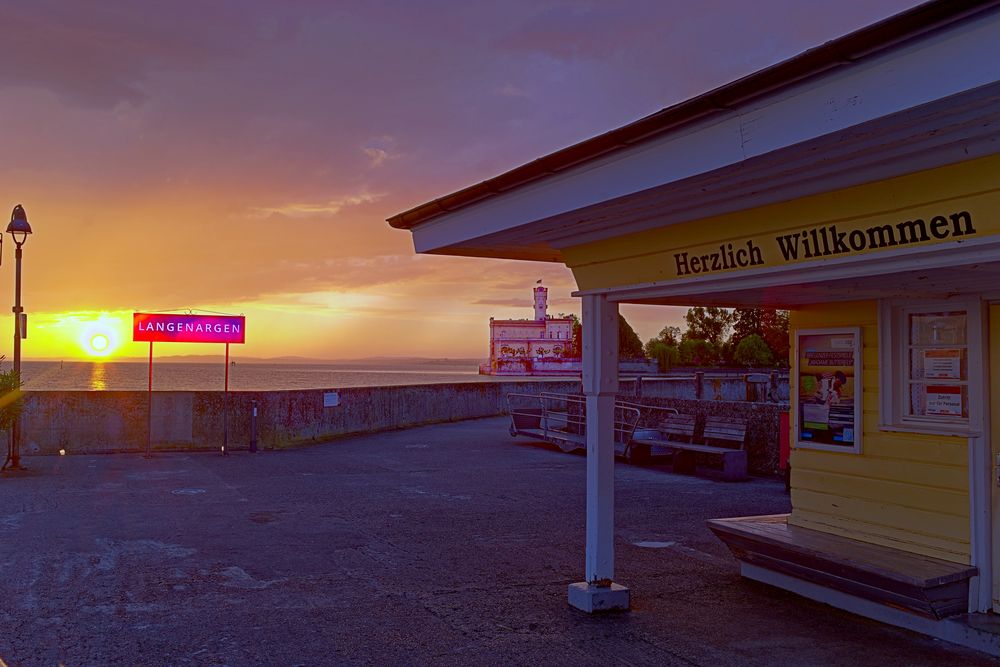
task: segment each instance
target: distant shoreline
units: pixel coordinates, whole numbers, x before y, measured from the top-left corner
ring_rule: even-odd
[[[430,366],[477,366],[486,360],[478,358],[455,358],[395,357],[374,357],[350,359],[322,359],[302,357],[285,357],[267,358],[230,356],[232,362],[250,364],[315,365],[326,365],[389,368],[401,365]],[[94,357],[69,359],[55,358],[24,358],[25,362],[66,363],[147,363],[147,357],[122,357],[108,358]],[[190,363],[194,364],[219,363],[222,358],[222,353],[215,355],[167,355],[154,357],[157,363]]]

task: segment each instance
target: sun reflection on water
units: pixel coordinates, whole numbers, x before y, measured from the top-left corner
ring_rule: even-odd
[[[90,390],[99,391],[107,390],[107,373],[105,364],[101,362],[94,362],[92,366],[90,382]]]

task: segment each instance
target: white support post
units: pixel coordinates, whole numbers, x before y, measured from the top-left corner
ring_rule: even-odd
[[[584,295],[583,300],[582,334],[583,389],[586,399],[587,489],[586,559],[585,564],[586,581],[569,585],[569,604],[587,612],[629,608],[629,589],[613,583],[614,557],[614,440],[615,398],[618,388],[618,306],[603,295]]]

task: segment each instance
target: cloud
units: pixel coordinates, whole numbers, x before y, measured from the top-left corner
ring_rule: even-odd
[[[373,139],[368,142],[362,147],[362,151],[368,159],[371,167],[376,168],[381,166],[388,161],[400,157],[394,152],[396,141],[390,136],[382,136]]]
[[[412,255],[412,236],[386,226],[384,218],[628,121],[915,3],[911,0],[762,0],[752,3],[633,0],[624,4],[587,0],[512,0],[502,3],[404,3],[382,0],[357,3],[250,0],[238,2],[103,0],[98,4],[55,0],[4,0],[5,58],[0,58],[0,154],[17,157],[0,164],[4,192],[27,205],[35,231],[28,249],[27,304],[33,312],[138,307],[220,306],[273,296],[281,303],[297,294],[364,294],[350,306],[401,318],[405,332],[426,328],[428,346],[482,335],[484,315],[528,317],[535,280],[545,278],[552,311],[576,310],[571,273],[561,265]],[[382,334],[398,337],[399,329],[357,321],[359,347]],[[663,325],[657,311],[642,312],[652,336]],[[298,304],[322,313],[323,304]]]
[[[530,99],[530,96],[526,90],[511,83],[507,83],[496,89],[496,94],[503,97],[518,98]]]
[[[247,50],[252,39],[252,22],[236,8],[206,8],[199,21],[193,21],[181,7],[154,9],[155,18],[126,0],[112,0],[98,4],[45,2],[36,0],[14,0],[4,5],[4,51],[14,57],[0,58],[0,83],[50,89],[65,99],[86,107],[109,108],[122,103],[141,104],[147,99],[150,76],[157,72],[193,71],[232,52],[236,44],[218,41],[216,22],[228,22],[227,35],[243,35],[237,52]]]
[[[518,307],[523,306],[528,308],[532,307],[532,300],[529,294],[522,298],[490,298],[478,299],[472,302],[473,304],[480,305],[493,305]]]
[[[373,203],[385,197],[385,193],[361,193],[353,195],[347,195],[322,202],[312,203],[301,202],[285,204],[272,207],[255,207],[251,209],[251,217],[262,218],[278,215],[293,218],[304,218],[320,216],[332,216],[340,213],[343,209]]]
[[[365,147],[362,150],[371,162],[371,166],[376,167],[380,166],[391,157],[387,150],[379,148]]]

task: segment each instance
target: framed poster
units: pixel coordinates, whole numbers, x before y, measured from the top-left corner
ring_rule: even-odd
[[[861,331],[859,327],[848,328],[797,330],[795,334],[794,359],[795,441],[798,447],[857,453],[861,452],[862,422],[862,396]]]

